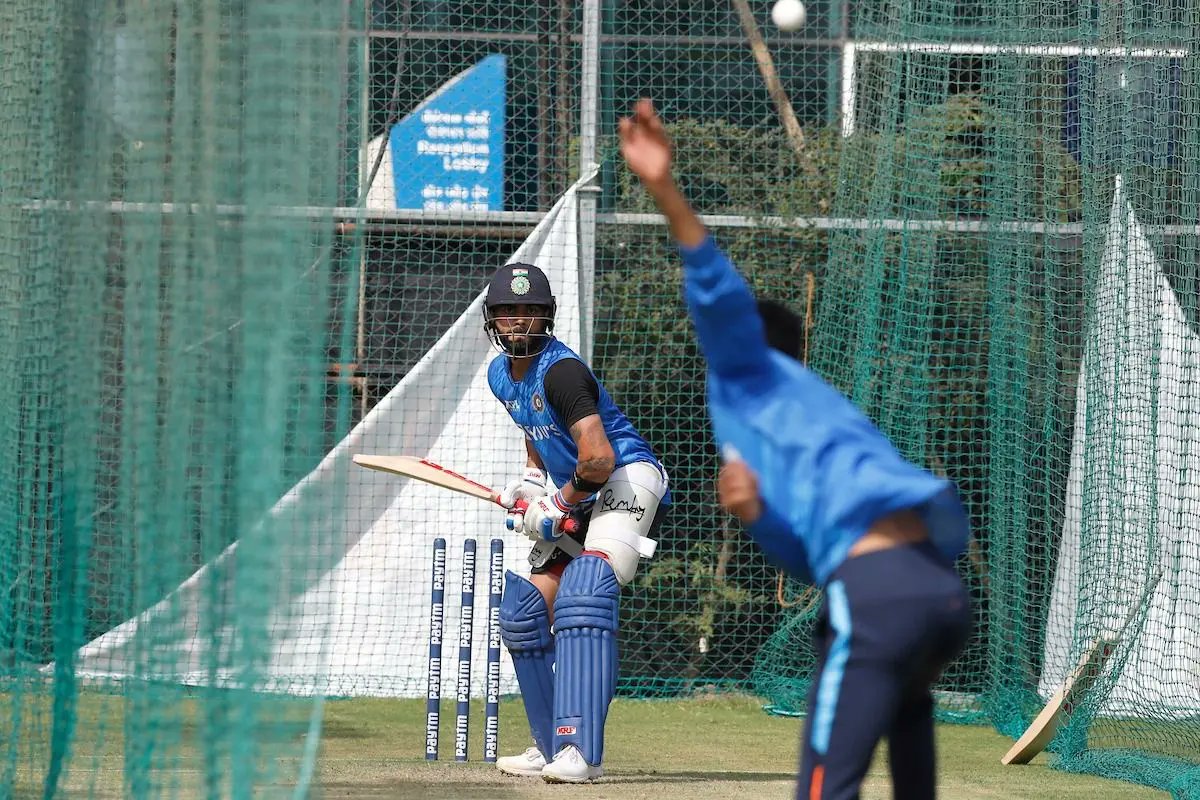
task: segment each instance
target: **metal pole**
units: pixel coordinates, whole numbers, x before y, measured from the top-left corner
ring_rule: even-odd
[[[541,211],[548,210],[553,204],[557,195],[555,177],[552,173],[555,163],[551,151],[554,139],[551,133],[553,111],[552,88],[554,84],[553,34],[554,28],[552,20],[553,10],[551,0],[539,0],[535,5],[537,32],[537,125],[536,129],[537,197],[537,208]]]
[[[361,38],[362,44],[360,114],[360,168],[356,190],[358,221],[362,220],[363,210],[368,207],[367,197],[373,177],[369,156],[369,145],[371,138],[371,61],[372,41],[369,34],[372,22],[370,3],[361,3],[363,30],[368,33]],[[366,250],[366,235],[360,234],[358,240],[358,270],[357,303],[355,323],[355,348],[353,376],[359,378],[359,372],[366,359],[366,301],[367,273],[370,266]],[[351,413],[351,425],[368,414],[371,380],[363,375],[358,385],[359,393],[359,412],[357,418]],[[382,133],[380,139],[381,152],[377,154],[377,158],[384,155],[389,144],[390,124]],[[355,386],[351,383],[351,395]]]
[[[599,109],[599,75],[601,0],[583,0],[581,48],[580,127],[580,172],[585,172],[596,162],[597,152]],[[593,358],[594,320],[594,291],[597,199],[601,189],[594,181],[579,189],[579,291],[581,356],[589,364]]]

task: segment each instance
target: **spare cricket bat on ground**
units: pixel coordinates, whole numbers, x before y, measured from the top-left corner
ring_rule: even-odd
[[[353,458],[354,463],[365,468],[414,479],[450,490],[495,503],[500,504],[499,492],[428,460],[409,456],[388,456],[355,454]],[[582,545],[568,535],[563,535],[552,543],[570,555],[579,556],[582,552]],[[563,526],[564,534],[569,534],[576,530],[576,520],[567,519]],[[526,506],[521,500],[516,508],[522,509]]]
[[[1094,681],[1102,672],[1108,659],[1114,651],[1130,624],[1150,599],[1163,574],[1161,570],[1151,579],[1148,587],[1133,605],[1118,630],[1102,634],[1085,650],[1076,666],[1022,735],[1002,758],[1001,763],[1007,765],[1028,763],[1052,741],[1061,723],[1071,715],[1081,698],[1086,695]]]

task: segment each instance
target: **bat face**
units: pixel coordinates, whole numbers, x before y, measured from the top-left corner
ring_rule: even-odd
[[[1108,659],[1115,650],[1130,624],[1145,610],[1164,572],[1161,568],[1149,581],[1140,598],[1131,605],[1126,617],[1118,629],[1103,633],[1084,651],[1077,665],[1024,733],[1001,759],[1002,764],[1026,764],[1053,740],[1061,721],[1072,714],[1079,702],[1089,691],[1096,678],[1101,675]]]
[[[496,503],[499,495],[490,488],[427,460],[409,456],[388,456],[355,454],[353,458],[354,463],[366,468],[415,479],[427,483]]]

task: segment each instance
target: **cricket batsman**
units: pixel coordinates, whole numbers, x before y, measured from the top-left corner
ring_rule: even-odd
[[[603,776],[604,724],[618,676],[617,630],[620,587],[632,581],[641,558],[653,555],[653,539],[670,500],[667,473],[651,449],[579,356],[553,335],[556,302],[546,275],[536,265],[513,263],[500,268],[490,279],[484,305],[485,331],[500,354],[489,364],[489,387],[523,433],[527,456],[523,475],[503,488],[500,503],[510,509],[506,524],[533,539],[529,579],[508,571],[500,611],[501,637],[512,658],[535,746],[518,755],[498,758],[497,769],[509,775],[540,776],[548,782],[584,783]],[[567,518],[576,521],[573,535],[585,548],[575,559],[555,546]],[[518,499],[528,504],[518,511]]]

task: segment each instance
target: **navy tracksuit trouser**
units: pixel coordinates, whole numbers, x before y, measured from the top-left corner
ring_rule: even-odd
[[[946,664],[958,655],[969,635],[971,620],[968,596],[957,573],[928,542],[873,552],[848,559],[831,574],[814,634],[819,665],[809,695],[796,800],[855,800],[879,740],[887,737],[895,800],[932,800],[936,792],[932,684]]]

